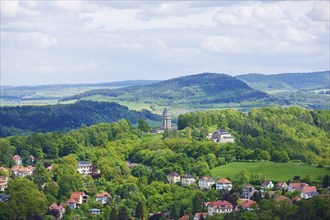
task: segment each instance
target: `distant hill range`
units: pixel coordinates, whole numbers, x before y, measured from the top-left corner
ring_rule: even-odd
[[[32,132],[66,131],[77,128],[103,122],[114,122],[124,118],[131,123],[137,123],[138,118],[160,121],[160,116],[153,114],[147,110],[137,111],[130,110],[126,107],[112,102],[102,102],[80,101],[73,104],[50,105],[44,106],[29,106],[7,107],[0,107],[0,137],[18,134],[26,134]]]
[[[318,71],[320,72],[300,73],[286,73],[270,75],[258,74],[253,73],[237,76],[238,79],[242,80],[252,87],[256,89],[263,90],[263,91],[268,90],[308,90],[325,89],[329,89],[330,85],[330,71]]]
[[[252,101],[269,97],[266,93],[253,89],[244,82],[234,77],[225,74],[207,73],[203,73],[201,74],[191,75],[167,80],[147,85],[130,87],[115,89],[103,89],[88,91],[81,94],[62,99],[62,101],[75,100],[93,96],[103,96],[112,97],[112,101],[119,101],[140,102],[163,105],[182,104],[195,105],[221,103],[228,103],[232,102],[237,103],[247,101]]]

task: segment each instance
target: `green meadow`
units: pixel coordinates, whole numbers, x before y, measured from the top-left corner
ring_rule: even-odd
[[[236,180],[236,175],[243,169],[248,170],[250,174],[263,174],[265,178],[274,181],[286,181],[290,179],[292,180],[294,176],[299,176],[302,178],[306,177],[307,175],[311,175],[313,179],[311,180],[314,182],[321,182],[324,175],[330,175],[330,168],[320,168],[315,165],[311,165],[304,163],[291,163],[293,162],[285,163],[278,163],[272,162],[266,161],[268,162],[234,162],[213,168],[211,171],[211,176],[215,178],[216,177],[228,177],[232,180]]]

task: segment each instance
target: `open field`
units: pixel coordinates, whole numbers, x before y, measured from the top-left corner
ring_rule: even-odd
[[[291,163],[293,162],[285,163],[277,163],[267,161],[269,162],[234,162],[211,169],[211,177],[228,177],[235,180],[237,174],[244,168],[250,172],[250,174],[262,174],[266,177],[264,178],[275,181],[286,181],[290,179],[292,180],[294,176],[299,176],[303,178],[308,175],[312,175],[313,179],[313,182],[319,182],[323,179],[318,179],[318,176],[322,176],[329,174],[330,172],[329,168],[319,168],[315,165],[311,165],[303,163]]]

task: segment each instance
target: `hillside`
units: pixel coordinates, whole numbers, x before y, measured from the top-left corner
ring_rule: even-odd
[[[330,71],[319,71],[321,72],[299,73],[286,73],[270,75],[258,74],[253,73],[237,76],[237,78],[245,82],[253,88],[258,89],[263,91],[268,90],[306,90],[325,89],[329,89],[330,75]]]
[[[81,101],[73,104],[58,105],[36,106],[6,107],[0,107],[0,136],[6,136],[16,134],[24,134],[32,132],[66,131],[83,126],[88,126],[96,123],[105,122],[114,122],[121,119],[125,119],[132,123],[136,123],[139,118],[154,120],[159,120],[159,116],[153,114],[146,110],[139,112],[130,110],[126,107],[116,103],[102,102]]]
[[[230,103],[238,103],[246,101],[253,101],[269,97],[266,93],[253,89],[243,82],[233,77],[224,74],[206,73],[201,73],[203,74],[192,75],[171,79],[148,85],[114,89],[110,90],[106,89],[89,91],[78,95],[62,99],[62,101],[81,99],[83,98],[95,96],[103,96],[110,97],[114,101],[144,102],[149,104],[168,105],[176,104],[193,106],[209,104]]]

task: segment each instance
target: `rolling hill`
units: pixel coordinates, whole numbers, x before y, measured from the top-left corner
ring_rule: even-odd
[[[103,89],[90,91],[77,95],[62,99],[62,101],[77,100],[94,96],[102,96],[111,97],[111,101],[117,101],[140,102],[151,104],[166,105],[174,105],[172,104],[193,106],[200,105],[227,103],[238,103],[248,101],[253,101],[268,98],[270,97],[266,93],[253,89],[242,81],[231,76],[223,74],[207,73],[201,73],[203,74],[190,75],[163,81],[156,83],[143,86],[138,86],[114,89]]]
[[[237,76],[238,79],[242,80],[246,83],[253,88],[264,91],[267,90],[306,90],[325,89],[329,89],[330,85],[330,71],[318,71],[320,72],[300,73],[286,73],[270,75],[258,74],[254,73]]]
[[[80,101],[73,104],[52,105],[42,106],[29,106],[7,107],[0,107],[0,136],[7,136],[17,134],[26,134],[32,132],[43,132],[58,131],[62,132],[81,127],[103,122],[114,122],[124,118],[131,123],[136,123],[139,118],[159,121],[160,117],[145,110],[139,112],[130,110],[126,107],[115,103],[105,102]]]

